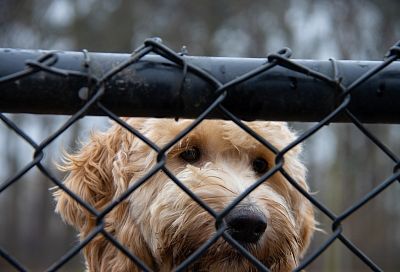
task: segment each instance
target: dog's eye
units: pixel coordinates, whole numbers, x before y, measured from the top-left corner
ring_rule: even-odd
[[[179,157],[189,163],[193,163],[197,162],[200,158],[201,153],[200,152],[199,148],[195,147],[191,147],[189,148],[181,153],[180,153]]]
[[[265,159],[261,158],[256,158],[252,163],[253,170],[257,173],[261,174],[265,173],[268,169],[268,163]]]

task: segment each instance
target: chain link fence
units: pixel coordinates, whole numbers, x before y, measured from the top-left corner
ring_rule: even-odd
[[[0,90],[2,94],[0,111],[61,114],[73,114],[56,132],[38,144],[5,114],[0,114],[1,121],[35,149],[33,159],[20,171],[0,184],[0,194],[5,194],[8,188],[17,182],[31,169],[36,167],[57,186],[62,189],[97,219],[97,225],[90,234],[72,248],[60,260],[48,267],[47,271],[57,271],[73,258],[97,235],[102,235],[141,269],[145,271],[152,270],[104,229],[104,217],[140,186],[159,171],[163,171],[196,202],[213,216],[218,227],[215,234],[184,261],[176,267],[175,271],[184,271],[221,237],[244,256],[260,271],[270,271],[261,262],[225,232],[225,224],[217,224],[245,197],[262,183],[278,172],[322,213],[330,218],[332,230],[328,238],[299,264],[295,271],[304,269],[336,241],[340,241],[372,271],[383,270],[343,234],[342,222],[387,188],[400,180],[400,158],[388,148],[364,126],[364,122],[394,123],[400,121],[400,96],[396,79],[400,73],[399,64],[395,62],[400,56],[400,42],[391,47],[383,62],[365,63],[343,63],[332,59],[325,62],[313,62],[290,60],[290,49],[283,49],[261,61],[241,60],[228,60],[222,65],[215,65],[217,58],[190,58],[184,50],[177,53],[162,44],[159,39],[148,39],[127,58],[120,58],[111,64],[108,54],[97,55],[100,60],[93,60],[87,51],[73,54],[70,62],[66,61],[69,52],[34,52],[40,56],[32,60],[32,52],[4,49],[0,56],[4,63],[0,70]],[[89,114],[107,116],[147,144],[150,148],[158,153],[157,162],[149,172],[103,210],[97,211],[69,189],[43,163],[45,148],[81,118]],[[218,117],[230,120],[275,154],[275,165],[220,213],[214,211],[171,173],[166,166],[166,152],[205,119]],[[393,173],[362,198],[357,200],[341,214],[336,214],[306,191],[285,171],[283,159],[285,154],[330,123],[339,121],[351,122],[393,161]],[[118,116],[141,116],[194,118],[193,122],[167,145],[161,148],[142,135]],[[310,121],[319,121],[280,151],[247,126],[242,120],[260,119]],[[264,88],[257,83],[263,75],[264,84],[273,84],[264,89],[268,97],[259,92],[259,100],[273,100],[269,105],[246,104],[253,92]],[[26,266],[0,246],[0,256],[19,271],[29,271]],[[129,89],[135,90],[135,97],[127,100]],[[229,65],[237,67],[234,73],[229,75]],[[9,65],[18,57],[21,64]],[[366,92],[358,92],[361,85]],[[374,101],[373,97],[385,97]]]

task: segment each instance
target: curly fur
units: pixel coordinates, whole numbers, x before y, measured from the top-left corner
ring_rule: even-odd
[[[215,219],[195,202],[161,171],[160,171],[134,191],[126,200],[117,206],[104,217],[105,230],[155,271],[170,271],[210,238],[215,231]],[[232,122],[216,120],[205,120],[167,153],[167,168],[194,193],[217,212],[222,210],[257,179],[258,175],[252,168],[252,160],[261,157],[268,161],[270,167],[274,165],[274,154]],[[92,133],[89,141],[75,154],[67,155],[61,170],[69,172],[64,183],[69,189],[100,212],[114,199],[123,193],[155,165],[157,158],[157,153],[122,127],[114,125],[106,132]],[[308,246],[315,227],[312,205],[277,172],[245,198],[239,205],[254,205],[269,219],[267,229],[258,242],[247,247],[250,252],[273,271],[288,271],[295,268]],[[83,249],[88,271],[139,271],[138,267],[100,233]],[[255,267],[221,237],[192,267],[197,271],[256,271]],[[164,146],[192,121],[185,120],[128,118],[127,122],[160,147]],[[55,191],[56,210],[66,222],[74,226],[79,232],[80,239],[84,239],[96,225],[96,218],[61,189]],[[284,122],[247,122],[248,126],[280,150],[296,137]],[[297,146],[286,154],[284,168],[304,189],[309,190],[305,180],[306,170],[299,158],[301,147]],[[179,155],[182,151],[194,146],[201,150],[201,159],[191,165],[181,159]]]

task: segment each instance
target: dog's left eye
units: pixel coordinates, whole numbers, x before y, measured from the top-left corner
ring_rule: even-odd
[[[189,148],[181,153],[180,153],[179,157],[189,163],[193,163],[197,162],[200,158],[201,153],[200,152],[199,148],[195,147],[191,147]]]
[[[261,174],[265,173],[268,169],[268,163],[265,159],[261,158],[257,158],[253,160],[252,164],[253,170],[257,173]]]

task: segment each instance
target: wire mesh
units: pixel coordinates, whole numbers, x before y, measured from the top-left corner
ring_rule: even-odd
[[[145,263],[126,248],[110,233],[106,232],[104,217],[159,171],[163,171],[174,183],[215,219],[216,232],[212,237],[175,268],[176,271],[184,271],[199,258],[221,237],[252,263],[260,271],[269,271],[269,268],[265,266],[244,247],[227,233],[223,218],[231,211],[249,194],[273,175],[278,172],[322,213],[331,220],[332,231],[327,240],[298,265],[295,271],[300,271],[308,266],[336,241],[340,241],[369,268],[374,271],[383,270],[343,234],[342,223],[350,216],[387,188],[400,179],[400,158],[366,128],[348,108],[352,98],[352,91],[392,63],[400,57],[400,42],[392,47],[381,64],[369,71],[347,86],[343,86],[336,60],[330,60],[335,72],[332,77],[320,73],[290,60],[290,50],[284,49],[275,54],[269,55],[265,64],[231,81],[223,83],[209,73],[185,60],[185,54],[175,52],[167,47],[158,39],[147,39],[144,44],[134,51],[129,59],[106,73],[100,79],[91,73],[91,62],[87,51],[83,50],[85,73],[52,67],[57,61],[58,52],[47,53],[38,59],[26,61],[25,69],[0,78],[0,86],[40,72],[71,78],[78,77],[87,79],[88,93],[82,98],[86,103],[55,132],[39,143],[36,142],[4,114],[0,114],[1,120],[35,150],[32,160],[20,171],[0,184],[0,195],[14,184],[31,169],[36,167],[57,186],[64,191],[96,218],[97,225],[86,237],[67,252],[60,260],[48,267],[47,271],[56,271],[72,259],[97,235],[102,235],[133,262],[143,271],[152,271]],[[76,122],[87,114],[92,107],[97,107],[101,112],[147,144],[153,150],[158,153],[157,162],[148,173],[138,180],[125,192],[115,199],[102,211],[98,211],[65,186],[43,163],[44,149]],[[275,166],[271,168],[229,205],[219,213],[210,208],[204,201],[186,187],[166,166],[166,152],[195,128],[214,111],[221,111],[225,118],[232,121],[276,155]],[[345,114],[358,129],[386,154],[393,163],[393,173],[363,197],[357,200],[341,214],[336,214],[300,186],[297,182],[284,168],[284,155],[334,120],[340,114]],[[106,107],[101,99],[107,84],[114,76],[151,53],[159,55],[172,62],[183,73],[180,88],[184,87],[185,78],[189,72],[195,74],[214,89],[215,99],[187,128],[179,133],[175,138],[162,148],[158,146]],[[333,92],[339,92],[337,106],[328,115],[299,136],[291,143],[281,150],[279,150],[249,127],[223,105],[225,99],[231,87],[242,83],[270,70],[277,65],[311,77],[331,87]],[[19,271],[29,271],[26,267],[4,249],[0,247],[0,256]]]

